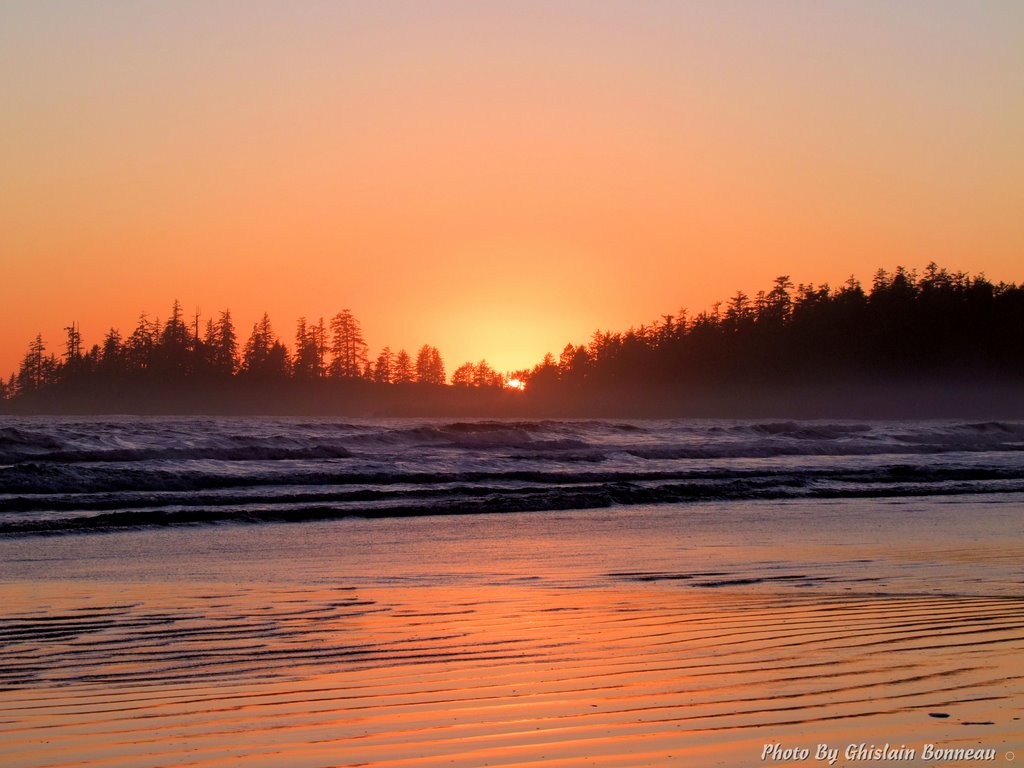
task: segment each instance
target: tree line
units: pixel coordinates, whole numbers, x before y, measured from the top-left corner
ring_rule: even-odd
[[[1024,288],[1002,282],[995,284],[983,276],[950,271],[931,262],[922,274],[899,266],[891,272],[879,268],[868,290],[854,277],[835,289],[826,284],[794,284],[787,275],[776,278],[772,287],[751,297],[741,291],[691,318],[685,310],[624,332],[595,332],[588,344],[567,344],[557,359],[549,354],[534,368],[513,373],[535,391],[632,390],[657,387],[663,391],[728,386],[780,385],[870,377],[882,380],[905,380],[912,377],[1021,376],[1024,372]]]
[[[419,384],[440,386],[446,383],[445,363],[437,347],[424,343],[414,358],[404,349],[394,353],[387,346],[371,361],[359,321],[349,309],[341,310],[326,325],[322,317],[315,323],[299,317],[292,351],[277,335],[266,312],[253,326],[247,340],[241,344],[229,309],[207,320],[201,332],[198,314],[189,324],[177,299],[165,323],[142,313],[133,332],[125,338],[115,327],[108,330],[101,342],[84,351],[80,329],[75,322],[65,328],[66,336],[62,354],[48,351],[41,334],[31,341],[17,372],[0,384],[0,395],[8,399],[36,392],[98,383],[114,383],[144,386],[148,382],[190,381],[200,387],[203,383],[237,381],[272,384],[290,380],[361,380],[387,384]]]
[[[525,383],[527,400],[552,394],[581,399],[594,392],[635,392],[647,389],[679,393],[717,387],[783,386],[796,382],[835,381],[859,377],[898,378],[982,375],[1021,377],[1024,373],[1024,288],[948,270],[932,263],[920,274],[902,267],[876,271],[869,289],[852,277],[837,289],[825,284],[794,285],[788,276],[778,276],[771,288],[752,297],[742,292],[692,317],[684,310],[623,332],[596,331],[587,344],[567,344],[557,358],[550,353],[533,368],[502,375],[483,360],[458,366],[449,379],[453,389],[500,390],[512,379]],[[241,344],[229,309],[200,324],[198,315],[187,319],[176,300],[165,323],[143,314],[127,338],[112,327],[100,342],[86,349],[77,323],[67,327],[62,353],[49,351],[40,334],[31,341],[17,371],[0,384],[0,399],[17,400],[42,392],[59,398],[63,392],[98,391],[104,387],[140,391],[151,385],[177,382],[184,387],[259,385],[269,390],[313,382],[362,382],[366,385],[444,385],[449,382],[439,349],[425,343],[413,357],[404,349],[394,353],[388,346],[371,358],[358,319],[346,308],[327,321],[299,318],[291,348],[277,336],[266,313],[255,323],[246,341]]]

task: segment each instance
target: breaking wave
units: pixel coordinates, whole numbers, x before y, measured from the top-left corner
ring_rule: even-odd
[[[138,526],[317,520],[338,517],[476,513],[735,500],[1024,493],[1024,424],[1017,422],[922,422],[536,421],[463,421],[383,420],[351,423],[326,420],[175,418],[111,418],[105,419],[9,418],[0,420],[0,535],[99,531]]]

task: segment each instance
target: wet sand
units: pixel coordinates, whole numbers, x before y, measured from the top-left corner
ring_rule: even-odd
[[[835,765],[1008,765],[1007,751],[1024,758],[1020,717],[1024,708],[1024,499],[747,503],[286,525],[208,527],[0,540],[0,743],[4,766],[526,766],[665,766],[827,765],[814,757],[819,743],[840,751]],[[846,759],[846,748],[858,745],[915,749],[915,760]],[[943,749],[993,748],[994,760],[922,760],[927,743]],[[771,743],[810,751],[805,760],[761,759]]]

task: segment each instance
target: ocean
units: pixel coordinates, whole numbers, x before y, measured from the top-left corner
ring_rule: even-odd
[[[924,757],[926,749],[983,749],[1002,765],[1020,753],[1024,699],[1024,425],[1014,422],[920,421],[916,422],[311,420],[118,417],[4,419],[0,424],[0,737],[3,764],[13,768],[190,766],[264,768],[479,766],[531,768],[794,765],[774,753],[836,754],[836,765],[860,764],[882,749],[878,765],[955,766],[965,762]]]
[[[554,510],[720,501],[1007,494],[1024,492],[1024,422],[915,421],[911,422],[723,421],[466,421],[385,419],[368,421],[200,418],[35,418],[0,418],[0,535],[89,532],[153,526],[306,521],[343,518]]]

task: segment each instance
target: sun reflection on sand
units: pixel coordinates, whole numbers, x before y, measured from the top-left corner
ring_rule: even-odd
[[[630,523],[611,539],[596,513],[372,524],[246,527],[19,541],[26,563],[55,545],[71,570],[95,574],[66,581],[61,574],[1,580],[6,612],[0,624],[0,729],[9,766],[242,765],[250,766],[397,765],[751,765],[767,742],[814,747],[814,743],[976,744],[1012,749],[1023,688],[1019,665],[1024,598],[998,585],[1008,556],[1022,553],[1014,541],[980,546],[971,566],[980,575],[994,562],[989,588],[959,594],[926,567],[923,582],[893,589],[904,569],[921,567],[899,556],[905,549],[920,559],[928,541],[874,548],[875,562],[862,562],[866,542],[833,545],[832,556],[810,564],[801,548],[776,541],[718,547],[714,536],[668,535],[663,511],[631,512]],[[119,579],[87,555],[91,546],[136,553],[138,560],[121,560]],[[193,571],[176,575],[167,567],[187,554]],[[975,505],[975,525],[985,528],[984,505]]]

